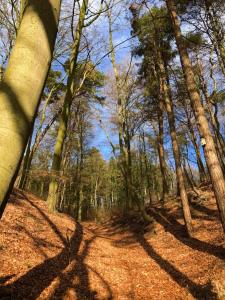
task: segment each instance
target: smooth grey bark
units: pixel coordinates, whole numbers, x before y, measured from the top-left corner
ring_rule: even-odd
[[[0,149],[0,216],[3,212],[9,195],[13,187],[29,136],[31,135],[33,121],[39,104],[42,92],[50,66],[57,32],[61,0],[29,0],[25,8],[16,39],[3,80],[0,85]]]

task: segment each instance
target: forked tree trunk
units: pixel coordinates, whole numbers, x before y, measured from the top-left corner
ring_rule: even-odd
[[[0,174],[1,178],[0,183],[0,215],[2,215],[9,195],[13,187],[28,139],[31,133],[33,121],[36,113],[43,88],[47,76],[51,61],[57,30],[61,0],[29,0],[25,8],[18,32],[15,44],[3,79],[0,86],[0,104],[1,108],[0,113]]]
[[[133,187],[132,168],[132,160],[131,156],[130,147],[131,138],[128,131],[129,129],[127,123],[126,116],[126,112],[127,100],[122,93],[122,89],[119,71],[116,64],[116,56],[114,47],[113,42],[113,36],[112,19],[111,12],[108,5],[108,11],[109,33],[109,45],[111,56],[111,61],[114,73],[116,85],[117,97],[117,105],[118,127],[119,135],[118,135],[121,160],[121,168],[124,179],[125,192],[126,194],[125,209],[129,209],[131,207],[133,199],[135,198],[133,194],[133,190],[132,185]]]
[[[184,40],[181,33],[180,25],[176,10],[176,8],[174,0],[166,0],[167,6],[170,16],[176,40],[177,45],[179,52],[187,88],[189,94],[199,130],[201,136],[204,140],[204,152],[206,161],[211,179],[217,202],[218,209],[220,213],[222,224],[225,232],[225,183],[223,174],[216,151],[215,145],[210,130],[207,118],[203,107],[201,101],[200,96],[194,77],[194,73],[192,67],[191,62],[188,55]]]

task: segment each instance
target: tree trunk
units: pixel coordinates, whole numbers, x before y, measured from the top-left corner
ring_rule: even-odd
[[[28,142],[26,151],[23,161],[21,174],[19,183],[19,187],[20,189],[24,189],[26,181],[27,181],[28,171],[28,167],[31,147],[32,137],[32,135],[31,135]]]
[[[185,180],[181,164],[181,159],[179,146],[178,144],[176,131],[175,122],[172,99],[168,79],[165,67],[159,53],[159,63],[160,79],[162,86],[163,94],[169,123],[171,139],[172,139],[172,144],[174,157],[176,168],[176,173],[178,188],[181,199],[183,211],[184,219],[186,226],[187,232],[190,237],[193,235],[192,219],[185,185]]]
[[[97,195],[98,185],[98,181],[99,177],[98,179],[97,177],[94,190],[94,202],[96,205],[97,201]]]
[[[27,174],[29,174],[30,169],[32,164],[33,157],[37,150],[39,145],[45,136],[48,131],[54,123],[56,120],[59,114],[58,112],[57,112],[50,121],[47,125],[42,132],[37,133],[33,144],[31,148],[28,153],[27,151],[24,160],[24,164],[26,161],[26,167],[25,171],[24,168],[22,171],[19,188],[26,190],[24,189],[26,189],[28,177]],[[23,172],[26,171],[26,174]],[[30,156],[27,156],[28,155]]]
[[[187,123],[188,127],[190,136],[190,138],[194,147],[196,155],[197,163],[199,171],[200,182],[202,182],[206,181],[207,177],[207,175],[202,161],[201,156],[200,150],[198,145],[196,135],[190,118],[186,109]]]
[[[145,139],[145,135],[143,131],[142,140],[143,144],[144,156],[145,168],[147,183],[148,194],[149,198],[149,202],[151,203],[151,186],[149,172],[150,172],[149,168],[149,164],[147,155],[146,146]]]
[[[122,174],[124,178],[124,182],[126,197],[125,205],[125,209],[129,208],[131,199],[132,198],[130,188],[130,183],[131,179],[128,177],[130,176],[128,168],[127,152],[125,148],[126,147],[124,139],[124,134],[125,134],[124,130],[125,128],[124,121],[125,123],[124,116],[124,99],[121,94],[121,88],[120,83],[119,72],[116,63],[116,59],[114,47],[113,42],[112,15],[108,6],[108,11],[109,33],[109,46],[111,54],[111,61],[114,73],[116,83],[117,97],[117,105],[118,125],[118,129],[119,135],[118,133],[119,144],[120,154]]]
[[[112,18],[110,9],[108,8],[109,34],[109,45],[111,53],[111,60],[115,78],[116,83],[117,97],[117,103],[118,125],[119,137],[118,135],[120,152],[121,166],[122,174],[124,178],[125,193],[126,193],[125,209],[129,209],[131,204],[131,199],[133,198],[132,193],[132,172],[131,167],[132,161],[131,163],[130,146],[130,138],[127,132],[127,127],[125,113],[126,100],[121,93],[121,87],[118,68],[117,69],[115,52],[113,42]]]
[[[211,124],[213,131],[214,135],[213,136],[215,142],[215,146],[219,159],[223,172],[224,174],[225,172],[225,161],[224,163],[225,155],[225,143],[223,137],[220,132],[220,124],[217,117],[217,103],[213,103],[210,98],[204,76],[202,72],[202,65],[200,60],[197,56],[199,71],[200,87],[205,99],[208,112],[209,116],[209,120]],[[211,78],[214,83],[214,87],[213,94],[217,92],[216,84],[216,80],[213,75],[213,68],[214,66],[212,65],[210,73]],[[211,64],[213,64],[212,59],[210,59]]]
[[[56,211],[58,185],[57,181],[55,177],[57,174],[59,175],[60,168],[64,143],[66,136],[67,127],[69,119],[72,102],[75,90],[75,81],[74,79],[77,66],[77,60],[78,56],[81,37],[85,19],[86,13],[88,6],[88,0],[84,0],[80,12],[79,19],[77,27],[73,46],[70,60],[69,73],[67,83],[67,88],[65,97],[57,135],[54,151],[53,160],[52,164],[51,171],[54,175],[49,185],[49,189],[47,201],[49,209],[52,211]]]
[[[212,7],[212,2],[205,0],[205,6],[206,10],[207,18],[209,21],[209,25],[212,33],[212,37],[211,38],[213,43],[216,47],[216,53],[218,57],[219,64],[221,68],[223,74],[225,77],[225,56],[224,39],[225,41],[224,35],[224,31],[222,27],[223,26],[222,24],[216,15],[216,13],[213,6]]]
[[[207,164],[211,179],[217,202],[218,209],[220,213],[222,224],[225,232],[225,184],[222,170],[218,159],[214,142],[210,130],[203,106],[202,105],[199,92],[195,82],[194,75],[192,67],[182,35],[174,1],[175,0],[166,0],[167,6],[170,16],[176,40],[177,45],[180,55],[181,62],[183,70],[187,88],[191,101],[192,105],[199,129],[200,134],[203,140],[204,146],[204,152]]]
[[[164,133],[163,122],[163,100],[161,99],[162,93],[161,94],[159,97],[158,112],[158,126],[159,130],[157,139],[158,143],[158,151],[160,166],[161,173],[163,186],[163,203],[165,203],[165,202],[168,197],[169,188],[167,182],[167,171],[165,158],[164,151],[163,137]]]
[[[1,162],[0,169],[1,178],[0,189],[0,215],[2,215],[9,195],[13,187],[28,139],[31,133],[33,121],[36,113],[51,61],[57,30],[61,0],[30,0],[25,9],[16,40],[3,80],[0,86],[0,101],[1,105],[0,120],[0,158]],[[7,122],[7,129],[5,125]]]

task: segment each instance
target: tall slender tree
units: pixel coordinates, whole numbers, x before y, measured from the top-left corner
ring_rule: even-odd
[[[51,170],[53,176],[49,186],[49,192],[47,202],[50,209],[54,211],[56,209],[57,199],[57,193],[58,185],[56,176],[60,170],[61,159],[62,157],[63,147],[66,136],[67,125],[69,120],[71,107],[75,94],[76,90],[75,79],[75,74],[77,67],[77,62],[79,51],[80,44],[82,33],[84,26],[85,18],[88,7],[88,0],[83,0],[79,15],[79,18],[77,26],[74,37],[74,41],[72,47],[70,58],[68,74],[66,93],[59,125],[55,146],[54,151],[53,160]]]
[[[166,0],[166,2],[172,25],[178,49],[185,79],[188,92],[190,97],[191,103],[197,122],[199,130],[202,140],[206,161],[211,179],[217,202],[218,209],[220,213],[222,224],[225,232],[225,184],[224,177],[220,163],[217,154],[214,142],[209,126],[205,111],[202,105],[198,88],[196,84],[193,70],[192,66],[186,47],[181,31],[180,24],[177,13],[176,5],[174,0]]]

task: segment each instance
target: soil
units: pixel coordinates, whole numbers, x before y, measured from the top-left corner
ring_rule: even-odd
[[[0,299],[4,300],[9,299],[76,299],[80,300],[91,299],[115,299],[122,300],[151,299],[155,300],[166,299],[225,299],[225,244],[223,231],[219,220],[214,198],[209,190],[202,191],[204,200],[193,202],[192,211],[194,218],[195,238],[188,238],[185,232],[179,202],[172,200],[163,207],[160,205],[148,206],[148,213],[155,219],[154,224],[144,224],[135,212],[126,216],[116,215],[100,224],[92,222],[77,223],[69,216],[59,213],[50,213],[44,201],[31,194],[15,190],[12,196],[0,224]]]

